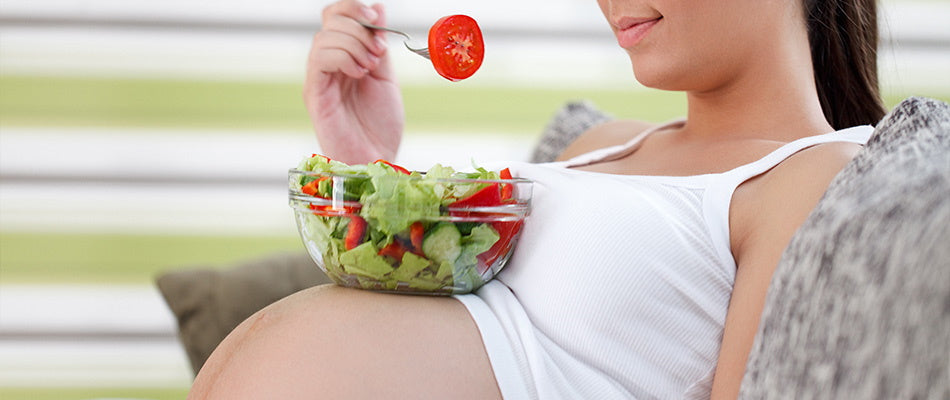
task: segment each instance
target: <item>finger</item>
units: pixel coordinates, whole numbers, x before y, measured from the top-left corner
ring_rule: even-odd
[[[343,0],[332,4],[324,8],[322,16],[324,21],[328,20],[332,17],[337,16],[343,16],[360,21],[373,24],[377,23],[380,16],[377,8],[370,7],[356,0]]]
[[[388,47],[388,43],[386,39],[386,32],[382,31],[375,31],[374,34],[374,39],[377,46],[379,46],[380,52],[376,55],[383,56]],[[371,8],[377,12],[378,16],[375,24],[379,26],[386,26],[386,16],[384,6],[378,3],[372,5]]]
[[[393,79],[392,75],[391,58],[383,54],[377,54],[381,56],[381,61],[377,68],[371,69],[370,72],[371,76],[377,79],[389,80]],[[379,17],[376,23],[381,26],[386,26],[386,14],[383,4],[377,3],[370,6],[378,13]],[[380,31],[376,33],[376,40],[380,42],[385,50],[387,46],[384,36],[385,36],[385,32]]]
[[[328,31],[317,34],[321,37],[314,39],[315,44],[313,48],[314,57],[313,60],[321,69],[323,64],[333,61],[321,57],[322,53],[329,50],[341,50],[348,54],[353,60],[361,66],[369,70],[375,69],[379,66],[381,59],[366,48],[361,41],[347,34],[334,31]]]
[[[377,56],[382,56],[386,50],[386,43],[381,31],[376,33],[358,23],[383,24],[381,12],[383,7],[370,7],[356,0],[343,0],[326,7],[323,11],[323,30],[338,30],[349,33],[363,41],[367,48],[371,49]]]
[[[323,31],[330,32],[336,32],[348,35],[359,41],[370,51],[379,57],[385,54],[387,45],[382,31],[376,32],[363,26],[356,20],[345,16],[335,15],[324,21]]]
[[[357,79],[364,77],[369,73],[369,69],[361,65],[348,53],[341,49],[327,49],[318,56],[326,61],[320,65],[308,72],[308,78],[317,78],[311,73],[341,73],[349,77]]]

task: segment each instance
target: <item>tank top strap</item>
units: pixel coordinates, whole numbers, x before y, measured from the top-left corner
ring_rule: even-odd
[[[681,126],[685,123],[685,119],[677,119],[648,129],[642,132],[623,144],[616,145],[598,149],[574,157],[558,164],[568,168],[584,166],[619,159],[635,152],[640,146],[645,138],[657,131],[671,127],[677,126]]]
[[[768,171],[798,152],[818,144],[837,142],[847,142],[865,145],[873,132],[873,126],[865,125],[845,129],[825,134],[802,138],[786,144],[768,154],[764,157],[752,163],[743,165],[721,174],[714,174],[708,183],[703,203],[704,213],[719,254],[724,260],[728,260],[734,264],[734,259],[731,252],[729,225],[729,211],[733,194],[739,185],[752,178]]]
[[[723,174],[723,178],[737,186],[743,182],[767,171],[773,168],[788,158],[802,150],[819,144],[835,142],[849,142],[865,145],[873,130],[872,126],[858,126],[824,134],[806,137],[790,142],[773,151],[757,161],[738,167]]]

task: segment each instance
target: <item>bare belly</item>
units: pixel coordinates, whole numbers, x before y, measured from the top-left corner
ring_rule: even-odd
[[[462,304],[453,298],[382,294],[328,285],[305,290],[290,296],[260,311],[238,326],[217,348],[197,376],[188,399],[326,398],[331,399],[366,398],[462,398],[482,399],[501,398],[490,364],[476,325]]]

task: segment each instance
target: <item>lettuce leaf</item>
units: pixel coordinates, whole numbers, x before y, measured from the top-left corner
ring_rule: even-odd
[[[489,224],[479,224],[473,228],[469,235],[462,237],[461,241],[462,249],[455,263],[458,268],[476,268],[478,261],[476,256],[489,250],[499,240],[500,236]]]
[[[370,226],[388,235],[393,235],[406,229],[415,221],[438,217],[440,213],[441,200],[432,189],[432,185],[421,179],[404,179],[404,176],[393,176],[380,167],[378,171],[370,165],[371,180],[374,188],[374,192],[364,192],[360,200],[363,205],[360,213]]]
[[[339,256],[340,262],[347,273],[378,279],[383,276],[392,272],[394,268],[383,257],[378,255],[375,246],[370,242],[366,242],[350,250],[344,252]]]

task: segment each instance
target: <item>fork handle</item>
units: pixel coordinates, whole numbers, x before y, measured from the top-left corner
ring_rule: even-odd
[[[390,28],[384,27],[362,22],[358,22],[363,26],[369,29],[376,30],[380,30],[400,35],[406,38],[406,40],[411,40],[411,37],[407,34],[401,31]]]

